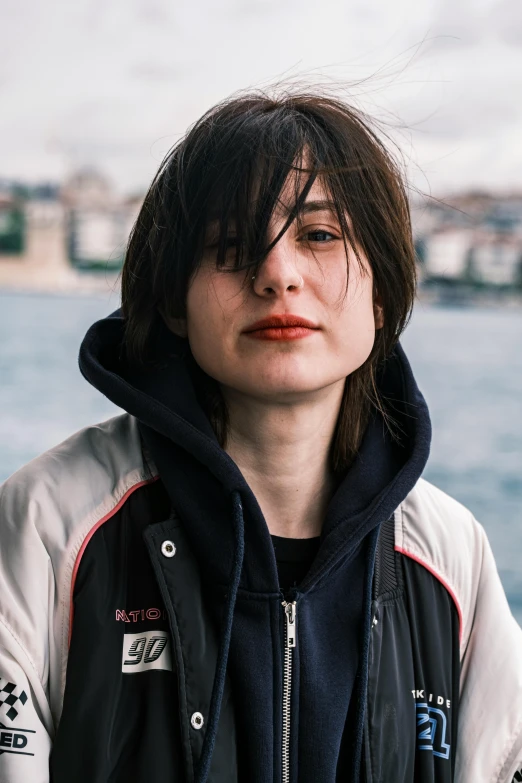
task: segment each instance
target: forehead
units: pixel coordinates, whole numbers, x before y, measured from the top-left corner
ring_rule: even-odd
[[[283,216],[287,215],[294,207],[296,201],[307,181],[309,174],[301,172],[291,172],[284,184],[274,210],[275,214]],[[325,210],[334,211],[331,195],[323,179],[319,175],[314,181],[305,199],[304,204],[309,205],[313,204],[317,207],[316,211],[321,208]]]

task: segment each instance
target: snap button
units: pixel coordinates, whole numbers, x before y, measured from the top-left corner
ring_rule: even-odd
[[[191,724],[193,728],[197,730],[201,729],[204,723],[204,719],[202,714],[199,712],[195,712],[191,717]]]
[[[165,557],[170,558],[174,556],[176,552],[176,548],[174,543],[169,540],[165,540],[161,546],[161,552]]]

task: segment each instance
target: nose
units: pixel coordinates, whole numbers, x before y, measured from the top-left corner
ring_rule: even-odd
[[[304,281],[298,269],[298,254],[285,239],[284,234],[269,253],[256,274],[253,287],[256,294],[262,296],[281,296],[288,292],[297,291],[303,287]]]

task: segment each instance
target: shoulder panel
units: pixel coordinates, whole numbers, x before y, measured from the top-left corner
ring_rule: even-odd
[[[395,544],[397,549],[426,567],[449,591],[457,607],[461,624],[461,655],[466,648],[471,630],[482,565],[485,533],[482,526],[465,506],[426,480],[421,478],[395,512]]]

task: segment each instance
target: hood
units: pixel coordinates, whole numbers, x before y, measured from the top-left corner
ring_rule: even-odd
[[[225,585],[229,580],[234,556],[235,536],[231,519],[231,496],[237,493],[241,498],[245,523],[245,552],[241,586],[254,592],[278,592],[277,570],[268,528],[256,499],[236,464],[220,446],[198,399],[196,366],[187,341],[174,335],[165,327],[160,329],[156,345],[162,361],[150,369],[132,370],[122,357],[123,319],[118,311],[111,316],[94,324],[87,333],[80,350],[80,369],[86,379],[114,403],[138,419],[143,438],[150,451],[176,511],[184,523],[196,556],[209,579]],[[391,438],[380,414],[374,412],[365,432],[359,454],[341,482],[329,505],[323,528],[319,553],[302,587],[304,591],[326,577],[338,561],[354,552],[368,533],[389,517],[417,482],[427,462],[431,437],[431,426],[427,405],[414,379],[411,367],[401,346],[398,342],[392,354],[385,362],[376,379],[380,394],[386,398],[401,433],[400,445]]]

